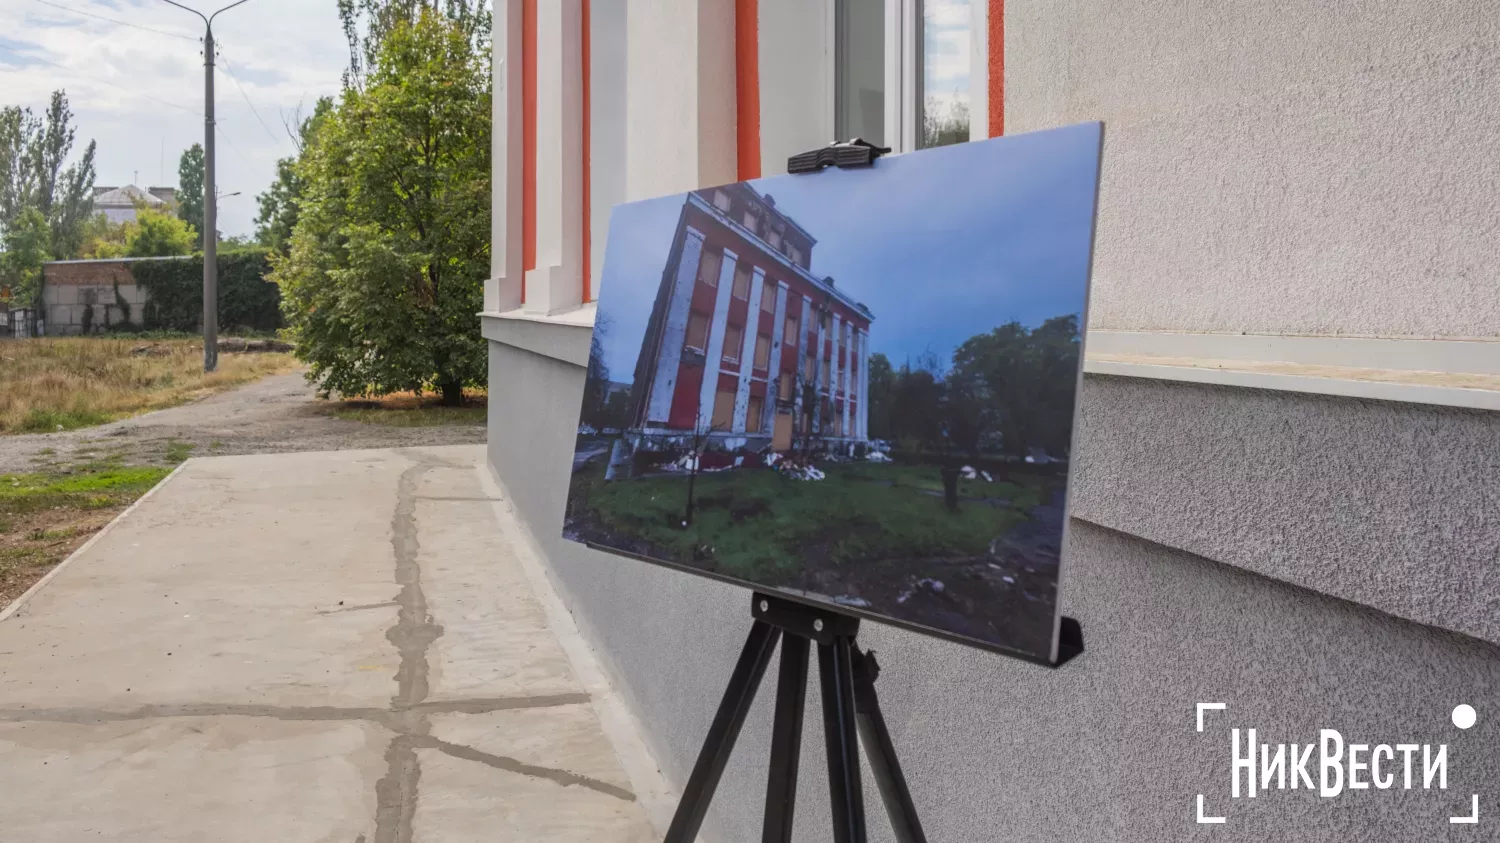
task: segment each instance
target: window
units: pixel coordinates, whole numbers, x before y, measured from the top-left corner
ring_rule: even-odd
[[[783,332],[784,342],[794,345],[799,344],[797,334],[799,325],[797,316],[788,314],[785,319]]]
[[[770,313],[774,313],[779,286],[775,283],[765,282],[763,286],[761,301],[761,309],[765,312]]]
[[[731,200],[728,194],[722,190],[716,190],[714,194],[713,204],[720,210],[727,213],[731,210]]]
[[[779,399],[784,402],[789,402],[793,400],[793,378],[789,375],[784,374],[777,379],[778,388],[777,390]]]
[[[724,344],[722,352],[723,359],[730,362],[738,362],[740,354],[743,335],[742,328],[730,325],[725,327]]]
[[[751,269],[748,264],[740,263],[736,268],[733,281],[732,294],[736,299],[748,300],[750,294],[751,278]]]
[[[754,368],[759,369],[765,369],[769,368],[769,361],[771,341],[770,336],[763,334],[759,334],[756,341],[754,361]]]
[[[920,77],[920,134],[917,140],[918,148],[928,148],[969,141],[970,137],[970,60],[971,0],[923,0],[921,27],[922,48]]]
[[[685,346],[703,352],[706,348],[707,338],[709,327],[709,317],[699,312],[690,312],[686,333]]]
[[[782,233],[779,231],[773,229],[767,232],[766,241],[773,249],[780,250]]]
[[[726,390],[719,390],[715,396],[713,412],[711,419],[711,424],[714,429],[725,430],[731,430],[733,423],[736,395],[734,391]]]
[[[744,227],[753,233],[757,233],[757,217],[754,208],[747,208],[744,213],[743,218],[743,223]]]
[[[787,253],[789,258],[794,265],[805,267],[803,263],[803,254],[800,248],[795,245],[789,244]]]
[[[841,139],[861,138],[881,146],[887,145],[885,135],[885,27],[886,3],[867,0],[836,0],[834,32],[835,82],[835,137]]]
[[[722,259],[722,253],[718,251],[711,251],[704,249],[699,266],[698,280],[710,286],[717,286]]]
[[[831,357],[826,357],[823,359],[822,378],[822,384],[831,390],[832,389],[831,372]]]
[[[748,399],[746,423],[745,427],[746,433],[759,433],[762,429],[764,400],[759,397],[753,396]]]
[[[803,377],[805,381],[810,382],[814,381],[816,376],[816,360],[810,349],[805,361]]]

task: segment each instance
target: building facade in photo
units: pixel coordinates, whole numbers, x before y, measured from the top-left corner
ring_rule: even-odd
[[[744,183],[687,194],[637,362],[631,428],[647,437],[703,432],[723,445],[788,450],[798,443],[837,447],[866,441],[870,311],[829,279],[810,272],[815,238],[775,206],[775,199]]]
[[[785,172],[787,157],[856,136],[915,155],[924,147],[1101,120],[1106,127],[1060,603],[1082,628],[1085,652],[1055,671],[866,622],[859,641],[880,653],[880,697],[929,840],[1112,841],[1199,840],[1198,799],[1214,836],[1277,841],[1491,839],[1500,777],[1500,507],[1500,298],[1494,291],[1500,211],[1500,74],[1500,41],[1488,3],[1403,0],[1235,4],[1113,0],[495,0],[493,266],[480,323],[490,349],[488,462],[525,540],[608,670],[670,786],[684,785],[751,620],[746,590],[603,553],[560,538],[612,206],[693,191],[665,281],[638,420],[663,427],[707,420],[774,440],[784,404],[761,403],[755,355],[768,326],[766,396],[781,324],[780,372],[805,352],[785,335],[808,335],[820,301],[832,305],[822,352],[846,329],[881,331],[856,305],[861,278],[822,279],[813,240],[784,219],[800,254],[735,229],[754,194],[713,188]],[[1317,743],[1321,729],[1337,729],[1349,745],[1447,744],[1447,788],[1361,791],[1323,799],[1273,789],[1233,799],[1231,729],[1254,729],[1267,746]],[[718,787],[703,834],[724,843],[759,840],[775,676],[768,675]],[[829,839],[819,723],[809,717],[797,807],[798,839]],[[864,349],[856,351],[849,432],[863,391]],[[691,350],[701,351],[715,377],[691,386]],[[1462,702],[1479,711],[1472,729],[1456,729],[1450,713]],[[1479,798],[1479,827],[1448,822],[1466,814]],[[914,300],[942,278],[912,278]],[[1047,231],[996,232],[997,242]]]
[[[151,187],[144,190],[132,184],[121,187],[99,186],[94,187],[94,209],[96,213],[103,213],[112,223],[133,222],[136,218],[138,209],[144,206],[158,211],[171,212],[177,207],[176,189],[171,187]]]

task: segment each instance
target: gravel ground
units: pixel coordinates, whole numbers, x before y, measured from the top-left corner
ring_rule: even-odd
[[[183,455],[204,456],[420,446],[472,444],[486,441],[483,424],[422,427],[399,427],[345,420],[327,414],[328,403],[318,400],[300,372],[272,377],[189,404],[105,425],[73,431],[0,437],[0,474],[34,471],[40,463],[61,463],[85,459],[100,452],[120,455],[127,464],[161,463],[164,454],[174,450]]]

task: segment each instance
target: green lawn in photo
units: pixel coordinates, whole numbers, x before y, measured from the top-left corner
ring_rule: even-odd
[[[787,582],[806,566],[882,565],[920,558],[982,556],[993,541],[1025,520],[1027,511],[1042,502],[1045,481],[1025,476],[1013,482],[960,481],[961,503],[956,513],[945,508],[938,466],[864,463],[823,463],[824,481],[799,481],[768,470],[753,468],[699,474],[694,484],[695,509],[692,524],[683,529],[689,477],[679,474],[606,482],[598,460],[575,475],[574,484],[586,484],[583,518],[613,533],[647,543],[665,558],[710,563],[719,573],[760,582]]]

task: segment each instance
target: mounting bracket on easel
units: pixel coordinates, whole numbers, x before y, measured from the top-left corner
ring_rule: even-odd
[[[825,147],[792,156],[788,159],[788,172],[792,174],[814,173],[831,166],[843,169],[869,167],[880,155],[891,152],[889,147],[881,147],[858,137],[847,141],[831,143]]]

